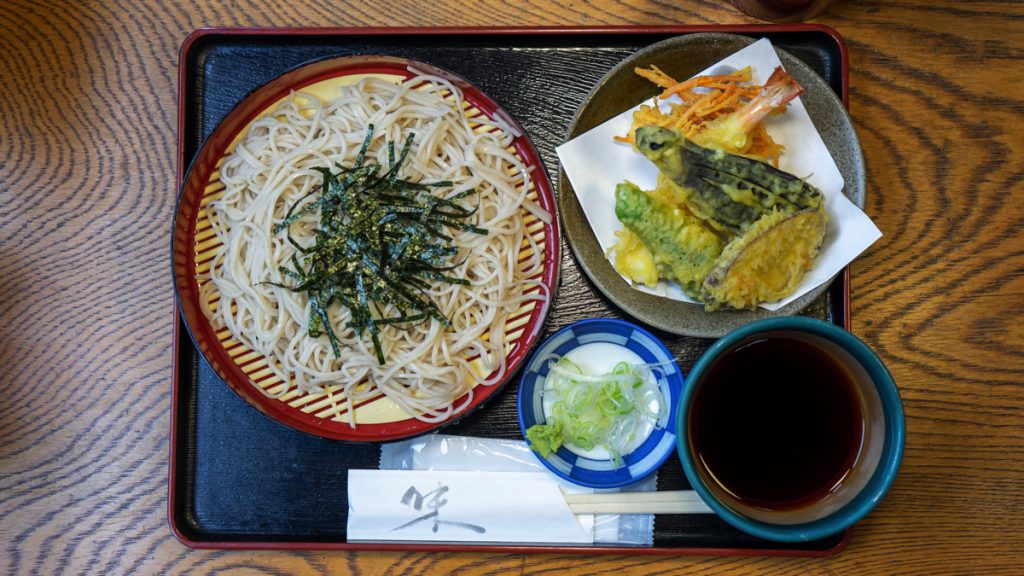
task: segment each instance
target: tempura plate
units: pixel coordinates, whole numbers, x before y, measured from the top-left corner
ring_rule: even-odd
[[[718,338],[732,330],[755,320],[767,317],[800,313],[822,296],[831,282],[824,283],[779,310],[721,310],[706,313],[702,305],[667,299],[634,289],[614,270],[597,241],[564,169],[559,172],[559,208],[568,241],[580,266],[601,292],[631,316],[651,326],[679,335]],[[566,140],[570,140],[643,101],[652,99],[661,89],[634,73],[634,68],[655,65],[674,78],[687,78],[754,42],[751,37],[722,33],[699,33],[667,39],[638,51],[618,64],[598,82],[572,122]],[[784,67],[807,91],[800,97],[845,180],[844,194],[859,207],[863,208],[866,176],[863,154],[851,120],[842,102],[823,79],[806,64],[783,50],[776,48]],[[613,194],[614,182],[608,192]]]

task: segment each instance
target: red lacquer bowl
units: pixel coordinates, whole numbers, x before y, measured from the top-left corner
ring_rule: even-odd
[[[551,223],[527,220],[529,232],[542,250],[543,269],[537,278],[553,298],[557,287],[560,246],[558,222],[551,185],[538,153],[522,129],[508,113],[466,80],[427,64],[386,56],[350,56],[320,60],[298,67],[265,84],[241,101],[210,135],[194,159],[184,179],[177,205],[173,234],[173,271],[180,312],[195,344],[215,372],[234,391],[256,409],[280,423],[317,436],[339,440],[364,442],[391,441],[419,435],[452,423],[481,406],[511,380],[538,339],[551,304],[551,299],[526,306],[506,322],[507,370],[503,380],[494,386],[476,386],[470,403],[443,422],[424,422],[404,413],[383,395],[355,407],[356,427],[351,427],[345,403],[329,395],[303,394],[294,389],[280,400],[265,394],[286,385],[267,369],[267,359],[233,340],[227,331],[215,329],[201,311],[199,278],[218,245],[204,214],[204,198],[217,193],[217,165],[254,120],[294,90],[309,90],[324,82],[336,82],[344,76],[374,74],[408,78],[417,75],[409,69],[445,78],[462,91],[464,101],[470,105],[465,114],[471,119],[480,115],[501,120],[523,135],[514,138],[513,149],[527,168],[532,168],[532,189],[528,196],[551,214]]]

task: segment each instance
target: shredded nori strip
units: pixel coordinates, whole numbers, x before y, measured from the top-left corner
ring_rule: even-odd
[[[311,303],[307,331],[311,337],[327,336],[336,359],[340,357],[339,341],[330,321],[329,308],[335,304],[347,307],[352,315],[345,328],[368,333],[380,365],[386,363],[379,336],[381,326],[408,325],[435,318],[450,330],[451,323],[425,292],[434,283],[469,284],[468,280],[445,275],[462,263],[451,261],[458,253],[448,228],[486,236],[487,230],[465,221],[477,212],[457,203],[474,194],[476,190],[466,190],[444,198],[443,193],[453,182],[416,183],[399,178],[399,172],[411,149],[415,134],[409,133],[396,157],[394,142],[388,142],[388,168],[375,164],[363,165],[375,128],[371,124],[353,166],[336,165],[337,173],[328,168],[316,168],[322,176],[322,186],[290,205],[283,220],[271,229],[276,234],[285,232],[287,240],[299,251],[279,272],[295,284],[268,283],[297,292],[306,293]],[[291,235],[290,226],[317,209],[321,213],[313,247],[303,248]],[[390,305],[399,312],[397,316],[383,317],[379,312]]]

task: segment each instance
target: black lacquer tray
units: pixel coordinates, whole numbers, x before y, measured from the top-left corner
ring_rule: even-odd
[[[218,379],[197,350],[175,310],[174,368],[169,479],[169,520],[175,535],[188,546],[207,548],[362,549],[581,553],[828,556],[844,548],[851,532],[808,543],[780,544],[744,535],[713,515],[663,515],[656,518],[653,547],[594,547],[439,544],[371,544],[346,542],[346,477],[349,468],[377,468],[380,447],[320,439],[283,426],[254,410]],[[451,71],[469,80],[515,116],[537,146],[552,181],[557,182],[556,146],[562,142],[576,110],[599,79],[619,61],[643,47],[676,35],[705,32],[727,32],[767,38],[808,65],[846,102],[846,51],[837,32],[819,25],[766,26],[690,26],[593,28],[411,29],[202,29],[189,36],[182,46],[179,65],[179,179],[204,140],[233,106],[251,91],[294,66],[320,57],[350,54],[386,54],[423,61]],[[547,335],[572,322],[591,317],[629,318],[598,291],[577,266],[568,246],[562,245],[560,286],[544,331]],[[514,381],[481,409],[441,432],[451,434],[520,439],[516,410],[517,387]],[[804,313],[849,327],[849,274],[845,270]],[[677,336],[652,330],[669,347],[686,374],[712,340]],[[675,455],[659,471],[658,490],[689,488]]]

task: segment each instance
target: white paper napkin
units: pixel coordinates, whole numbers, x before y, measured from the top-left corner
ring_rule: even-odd
[[[414,541],[593,544],[593,515],[573,515],[560,491],[593,492],[584,488],[562,488],[550,473],[542,472],[494,472],[387,470],[350,470],[348,477],[349,510],[347,530],[348,541]]]
[[[825,239],[814,265],[792,295],[782,300],[761,305],[766,309],[777,310],[830,279],[880,237],[881,233],[871,220],[842,193],[844,183],[839,170],[799,98],[793,100],[785,114],[766,119],[766,128],[775,140],[786,147],[779,161],[781,169],[806,179],[824,192],[827,211],[830,219]],[[614,189],[618,183],[627,179],[646,191],[655,188],[658,170],[655,166],[627,143],[615,142],[612,137],[628,135],[634,110],[646,102],[638,102],[637,106],[617,116],[557,148],[557,153],[602,249],[607,252],[615,243],[615,232],[622,227],[615,215]],[[718,74],[753,66],[752,82],[763,84],[781,62],[769,41],[763,38],[705,70],[699,74]],[[655,289],[633,283],[635,289],[676,300],[693,302],[676,284],[662,281]],[[659,101],[658,105],[667,111],[669,102],[678,102],[678,97],[673,100]]]

